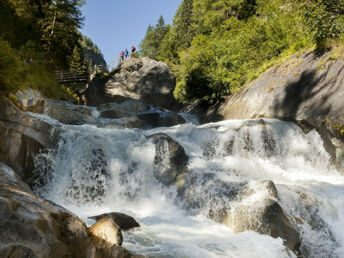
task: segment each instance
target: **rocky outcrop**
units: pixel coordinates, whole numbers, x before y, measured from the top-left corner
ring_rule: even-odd
[[[174,98],[173,93],[175,86],[175,77],[170,71],[165,63],[160,62],[146,58],[139,59],[132,58],[132,59],[123,61],[111,75],[104,77],[96,77],[90,82],[83,98],[87,105],[94,106],[111,102],[120,103],[128,99],[136,99],[151,105],[172,110],[177,110],[180,106]]]
[[[96,123],[96,119],[91,116],[92,110],[88,107],[77,105],[64,101],[57,100],[46,98],[38,91],[28,88],[22,91],[18,91],[15,95],[9,95],[14,104],[22,111],[27,111],[41,114],[46,115],[53,119],[57,120],[62,123],[66,124],[77,125],[86,124],[84,123],[92,124]]]
[[[344,171],[344,99],[344,60],[337,60],[331,59],[331,52],[322,52],[316,51],[302,54],[298,56],[293,56],[280,65],[271,68],[254,81],[232,96],[228,97],[225,103],[219,108],[218,113],[225,119],[242,119],[262,117],[278,118],[284,120],[288,120],[295,121],[305,129],[316,128],[323,138],[326,150],[330,153],[338,168]]]
[[[37,197],[33,194],[28,186],[19,177],[13,170],[4,164],[0,162],[0,256],[5,258],[14,257],[35,257],[39,258],[50,257],[54,258],[67,257],[83,258],[86,257],[96,258],[107,257],[133,257],[129,252],[111,242],[104,243],[105,240],[100,235],[98,240],[94,240],[90,234],[84,222],[76,216],[61,207]]]
[[[154,162],[155,164],[155,177],[166,186],[173,184],[177,186],[180,181],[184,180],[187,169],[188,156],[186,155],[183,147],[177,142],[167,135],[162,133],[152,135],[149,137],[156,146],[156,154]]]
[[[128,230],[133,228],[140,227],[140,224],[132,217],[128,215],[121,213],[116,212],[112,212],[112,213],[103,214],[96,216],[90,217],[90,218],[95,220],[98,221],[104,218],[110,218],[118,225],[121,230]]]
[[[53,148],[57,140],[58,130],[55,126],[27,113],[20,111],[11,101],[4,97],[0,97],[0,161],[4,162],[14,168],[20,175],[23,179],[32,179],[32,174],[34,163],[34,157],[44,148]]]

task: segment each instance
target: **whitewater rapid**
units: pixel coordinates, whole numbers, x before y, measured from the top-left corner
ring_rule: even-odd
[[[56,149],[40,154],[36,160],[36,173],[45,179],[35,190],[38,194],[67,208],[82,218],[89,224],[95,222],[87,217],[115,211],[129,214],[139,221],[142,227],[124,233],[124,247],[133,252],[151,257],[294,257],[296,256],[283,245],[282,239],[277,239],[250,231],[236,233],[230,228],[212,221],[206,217],[210,209],[233,207],[238,204],[255,205],[265,196],[266,189],[261,188],[260,183],[265,180],[272,180],[277,188],[279,204],[300,233],[302,241],[301,249],[310,257],[344,257],[344,179],[331,164],[330,157],[323,148],[322,140],[315,130],[306,134],[293,123],[270,119],[258,120],[233,120],[201,125],[190,123],[182,125],[144,130],[137,129],[101,128],[90,125],[73,126],[60,124],[61,128],[60,140]],[[156,153],[156,148],[149,136],[156,133],[164,133],[180,144],[189,158],[187,177],[198,179],[193,186],[187,189],[188,194],[196,197],[197,207],[186,210],[182,201],[177,199],[177,191],[174,186],[166,187],[154,177],[154,160]],[[221,192],[227,190],[220,187],[218,182],[237,187],[244,185],[256,193],[248,197],[222,202]]]

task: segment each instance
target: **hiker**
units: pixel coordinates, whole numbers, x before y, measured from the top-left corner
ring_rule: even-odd
[[[133,54],[136,50],[137,49],[133,46],[130,48],[132,48],[131,51],[132,51],[131,53],[133,56]]]
[[[129,56],[129,51],[126,49],[124,53],[125,55],[126,60]]]
[[[32,64],[33,62],[31,57],[29,58],[26,59],[28,60],[24,61],[28,64]]]
[[[123,61],[124,59],[124,53],[125,52],[121,51],[120,56],[120,60]]]

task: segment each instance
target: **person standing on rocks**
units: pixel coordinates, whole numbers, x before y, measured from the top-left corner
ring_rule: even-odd
[[[124,53],[125,52],[121,51],[120,56],[120,60],[123,61],[124,59]]]
[[[126,49],[124,53],[125,55],[126,60],[129,56],[129,51]]]
[[[132,46],[131,49],[131,55],[133,55],[135,53],[136,49],[136,47]]]

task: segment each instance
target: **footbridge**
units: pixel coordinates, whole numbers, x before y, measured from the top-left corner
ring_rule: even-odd
[[[93,79],[96,74],[104,72],[111,72],[119,65],[120,61],[120,57],[119,56],[115,58],[107,65],[95,65],[87,71],[69,71],[71,70],[65,71],[55,71],[56,76],[58,83],[72,83],[87,82]]]

